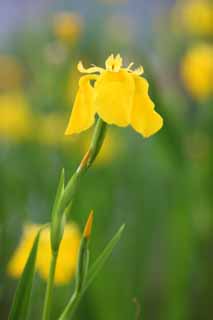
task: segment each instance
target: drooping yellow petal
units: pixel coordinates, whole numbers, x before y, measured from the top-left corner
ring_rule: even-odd
[[[90,80],[96,80],[98,76],[94,75],[86,75],[81,78],[79,82],[79,87],[74,104],[68,125],[65,134],[68,135],[79,133],[87,129],[91,126],[93,125],[94,121],[95,110],[94,109],[94,89],[90,83]]]
[[[134,129],[145,137],[149,137],[156,132],[161,128],[163,124],[163,120],[161,116],[154,110],[154,105],[150,98],[148,94],[148,83],[145,79],[135,75],[134,77],[135,81],[135,93],[133,101],[133,106],[131,120],[131,124]]]
[[[125,70],[121,70],[120,72],[113,72],[107,71],[100,75],[98,79],[95,84],[95,108],[97,113],[103,120],[109,124],[114,124],[120,126],[126,126],[130,124],[132,107],[133,96],[134,92],[134,81],[131,75]]]

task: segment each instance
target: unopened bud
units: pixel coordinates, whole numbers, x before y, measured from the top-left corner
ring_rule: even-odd
[[[89,239],[90,237],[91,232],[93,223],[94,215],[94,213],[92,209],[87,220],[84,230],[83,234],[85,238]]]

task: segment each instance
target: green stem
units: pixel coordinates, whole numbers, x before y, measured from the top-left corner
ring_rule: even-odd
[[[57,259],[57,253],[53,253],[52,255],[50,269],[49,273],[47,286],[45,296],[44,306],[43,311],[42,320],[49,320],[50,316],[51,304],[52,300],[52,296],[54,281],[55,272]]]
[[[89,148],[87,152],[80,163],[76,171],[70,179],[64,191],[64,194],[61,202],[61,206],[60,210],[63,210],[72,199],[76,191],[76,189],[79,179],[87,170],[92,164],[96,158],[99,152],[104,141],[107,125],[102,119],[98,118],[95,126],[94,131]],[[81,292],[76,288],[70,300],[63,313],[60,317],[60,320],[67,320],[69,315],[69,320],[71,319],[77,305],[79,301],[81,296]]]
[[[99,118],[98,119],[95,126],[95,127],[91,142],[88,150],[79,165],[76,171],[72,176],[68,182],[65,188],[63,197],[60,204],[60,208],[61,212],[63,212],[67,206],[68,206],[74,195],[75,194],[77,185],[82,174],[86,172],[89,167],[91,166],[98,154],[100,150],[104,140],[106,132],[106,126],[107,126],[105,122]]]
[[[75,291],[72,296],[64,311],[61,315],[59,319],[57,320],[71,320],[76,308],[81,297],[81,294],[76,292],[77,291]]]
[[[83,173],[91,166],[98,154],[100,150],[103,143],[106,131],[106,123],[102,120],[99,117],[96,122],[92,139],[90,144],[89,149],[83,158],[75,173],[71,177],[66,186],[57,208],[58,216],[62,217],[63,214],[67,207],[69,207],[72,200],[75,194],[79,180]],[[50,314],[50,309],[51,305],[54,277],[56,265],[57,255],[58,250],[52,250],[52,257],[49,275],[48,282],[45,295],[45,299],[42,320],[49,320]],[[72,304],[76,304],[78,299],[78,293],[75,291],[70,303]],[[60,240],[56,244],[56,248],[59,248]]]

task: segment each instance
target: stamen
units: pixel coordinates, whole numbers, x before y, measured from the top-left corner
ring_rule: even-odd
[[[132,66],[135,64],[132,62],[127,66],[127,68],[126,69],[130,71]]]
[[[132,72],[137,75],[142,75],[144,72],[144,70],[142,66],[139,67]]]

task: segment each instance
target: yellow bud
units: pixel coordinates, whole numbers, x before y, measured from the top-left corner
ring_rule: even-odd
[[[94,215],[94,213],[92,209],[90,213],[84,229],[84,234],[83,232],[84,237],[88,239],[89,238],[91,233],[93,221]]]

